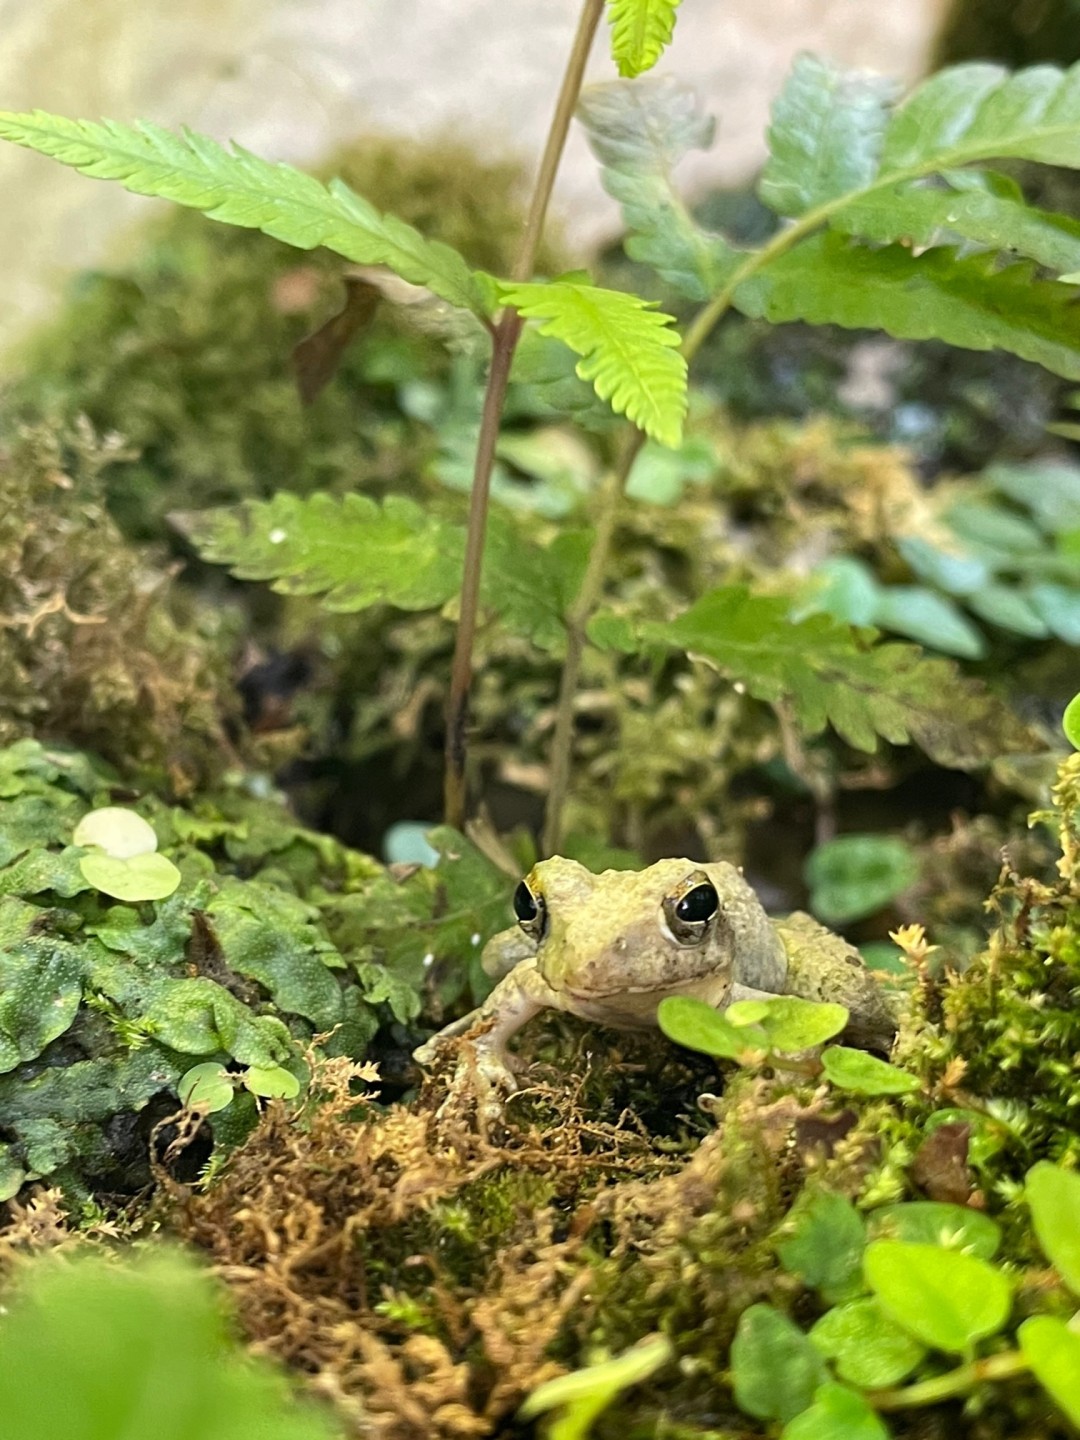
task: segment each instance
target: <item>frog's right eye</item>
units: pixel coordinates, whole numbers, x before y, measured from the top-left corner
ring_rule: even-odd
[[[542,896],[534,894],[524,879],[515,888],[512,902],[514,911],[522,930],[534,939],[540,940],[546,925],[546,905]]]

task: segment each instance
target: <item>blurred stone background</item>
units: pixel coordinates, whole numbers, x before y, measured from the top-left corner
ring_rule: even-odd
[[[0,0],[0,109],[42,108],[77,117],[148,118],[170,127],[184,123],[220,138],[233,138],[271,158],[315,162],[339,142],[372,131],[417,137],[459,134],[486,156],[534,159],[543,139],[578,8],[577,0]],[[926,67],[946,0],[906,0],[901,4],[848,0],[685,0],[664,66],[694,82],[721,123],[713,151],[686,164],[687,188],[742,181],[760,164],[769,105],[796,51],[809,48],[847,65],[870,67],[911,81]],[[12,341],[59,296],[67,273],[121,252],[127,224],[149,204],[7,144],[0,147],[0,346]],[[584,141],[575,134],[567,153],[555,210],[571,243],[586,248],[618,229],[614,207],[602,194]],[[589,78],[611,79],[615,72],[598,38]]]

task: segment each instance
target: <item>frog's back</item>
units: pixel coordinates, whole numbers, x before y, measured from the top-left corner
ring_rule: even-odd
[[[890,997],[873,972],[869,971],[856,948],[803,912],[795,912],[785,919],[771,922],[783,944],[787,957],[786,993],[810,1000],[843,1004],[851,1016],[843,1038],[860,1047],[887,1052],[896,1034],[897,1020]]]

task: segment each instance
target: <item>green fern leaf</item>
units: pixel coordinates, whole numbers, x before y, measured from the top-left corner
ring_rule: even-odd
[[[414,611],[439,606],[454,594],[460,582],[464,545],[463,529],[437,520],[408,499],[390,496],[381,507],[367,497],[349,494],[340,500],[321,494],[303,497],[283,492],[264,502],[253,502],[204,512],[176,514],[169,518],[205,560],[227,565],[237,578],[268,581],[280,594],[319,595],[327,611],[351,613],[381,602]]]
[[[1047,64],[1010,73],[997,65],[976,63],[947,68],[928,79],[899,107],[886,132],[882,158],[882,173],[934,170],[995,159],[1016,158],[1069,167],[1080,167],[1080,64],[1063,71]]]
[[[877,175],[889,104],[895,91],[891,82],[865,72],[845,72],[812,55],[799,55],[783,90],[775,101],[768,135],[770,154],[759,185],[760,200],[780,215],[794,218],[836,197],[868,187]]]
[[[893,642],[872,644],[873,632],[852,630],[821,614],[793,622],[786,598],[753,596],[742,586],[712,590],[679,617],[669,623],[645,622],[635,627],[613,617],[597,616],[589,630],[595,643],[635,651],[645,646],[680,650],[707,661],[751,695],[794,715],[806,736],[818,734],[829,724],[853,747],[872,752],[879,736],[897,745],[913,739],[940,763],[960,767],[974,766],[1005,751],[1030,747],[1033,739],[1002,702],[980,683],[965,678],[950,660],[927,659],[917,646]]]
[[[621,76],[629,78],[639,75],[653,67],[671,40],[680,0],[609,0],[608,17],[611,30],[611,52]]]
[[[1031,266],[1022,262],[998,271],[994,257],[986,254],[960,258],[950,249],[936,248],[916,257],[902,245],[878,249],[851,243],[835,233],[819,233],[780,257],[737,289],[734,302],[745,314],[779,323],[796,320],[854,328],[875,328],[901,339],[937,338],[960,347],[978,350],[1003,349],[1069,378],[1080,379],[1080,311],[1073,286],[1034,279]]]
[[[588,87],[583,93],[577,111],[599,164],[605,189],[619,202],[630,235],[624,245],[628,256],[651,266],[679,292],[694,300],[705,300],[735,268],[743,254],[718,235],[707,233],[695,222],[673,184],[672,170],[690,149],[705,149],[711,144],[714,126],[712,118],[703,114],[694,91],[671,76],[660,76],[634,82],[620,81]]]
[[[652,438],[671,447],[679,445],[686,408],[686,362],[676,348],[681,344],[672,319],[636,296],[566,279],[549,283],[499,284],[500,298],[527,318],[543,320],[539,333],[554,336],[582,357],[576,368],[581,378],[591,381],[598,395]]]
[[[0,137],[54,158],[93,177],[115,180],[134,193],[168,199],[226,223],[258,230],[304,250],[321,245],[357,263],[387,266],[405,280],[426,287],[451,304],[486,316],[494,298],[489,277],[469,269],[462,257],[447,244],[427,240],[409,224],[378,211],[338,179],[328,186],[287,165],[270,163],[235,145],[230,151],[209,138],[185,130],[180,136],[144,121],[133,127],[113,122],[76,121],[38,111],[27,114],[0,112]]]
[[[1062,275],[1080,271],[1080,222],[1059,214],[1045,212],[1026,204],[1018,187],[1007,177],[974,170],[948,173],[949,189],[916,183],[876,193],[845,208],[836,218],[835,229],[884,245],[898,241],[921,248],[962,241],[996,251],[1025,256]]]

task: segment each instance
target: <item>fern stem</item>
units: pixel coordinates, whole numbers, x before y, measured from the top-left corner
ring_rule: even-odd
[[[551,769],[541,848],[543,855],[554,855],[561,844],[563,813],[570,780],[573,746],[574,704],[586,640],[586,626],[599,600],[614,538],[621,500],[627,479],[646,438],[643,432],[635,428],[630,431],[619,462],[602,490],[596,533],[579,591],[565,621],[567,629],[567,651],[561,675],[551,747]]]
[[[507,307],[495,328],[471,493],[466,550],[448,703],[445,759],[444,822],[459,829],[465,821],[467,796],[466,778],[468,707],[491,476],[512,361],[523,323],[515,310]],[[531,278],[555,179],[582,84],[586,63],[604,7],[604,0],[583,0],[579,21],[561,85],[512,274],[519,281]]]

